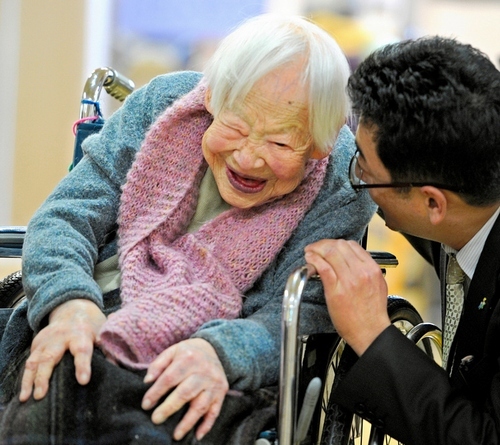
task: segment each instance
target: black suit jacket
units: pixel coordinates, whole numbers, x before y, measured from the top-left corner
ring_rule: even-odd
[[[497,302],[500,298],[500,218],[498,218],[487,239],[467,294],[463,315],[460,321],[450,355],[454,353],[456,358],[452,369],[444,370],[429,358],[394,327],[387,328],[362,356],[341,382],[333,396],[336,402],[355,412],[370,413],[370,418],[383,425],[387,433],[407,445],[484,444],[500,444],[500,306]],[[440,244],[427,241],[409,238],[412,243],[434,266],[439,275],[443,276],[444,267]]]

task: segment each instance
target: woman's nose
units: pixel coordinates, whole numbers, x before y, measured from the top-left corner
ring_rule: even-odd
[[[233,156],[241,170],[251,170],[256,169],[261,167],[266,163],[262,157],[262,151],[263,147],[259,144],[247,141],[234,151]]]

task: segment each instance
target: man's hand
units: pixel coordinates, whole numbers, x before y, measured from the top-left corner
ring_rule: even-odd
[[[200,418],[204,418],[196,432],[198,441],[209,432],[220,412],[224,399],[229,387],[223,367],[213,347],[206,341],[202,339],[189,339],[172,346],[161,353],[150,365],[145,379],[146,383],[155,382],[143,397],[142,408],[148,410],[155,406],[161,397],[172,390],[168,397],[153,411],[152,420],[156,425],[163,422],[189,402],[189,409],[177,426],[173,435],[175,440],[181,440],[189,430],[193,428]]]
[[[360,357],[380,333],[390,325],[390,320],[387,313],[387,285],[379,266],[363,248],[356,241],[336,240],[323,240],[305,247],[305,258],[307,262],[315,267],[321,278],[325,291],[325,297],[331,319],[337,331]]]
[[[36,335],[32,343],[30,355],[27,360],[22,380],[20,398],[21,403],[27,401],[33,392],[33,397],[37,400],[42,399],[47,393],[49,386],[49,381],[55,366],[59,363],[66,351],[70,351],[73,356],[76,370],[76,379],[82,386],[90,381],[91,360],[97,335],[106,318],[97,305],[89,300],[81,299],[76,299],[65,302],[53,310],[49,316],[49,324]]]

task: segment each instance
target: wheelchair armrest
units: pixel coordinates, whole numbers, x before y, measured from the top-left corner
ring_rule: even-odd
[[[399,263],[397,257],[394,255],[388,252],[382,251],[369,251],[372,257],[377,263],[382,268],[392,268],[396,267]]]
[[[6,226],[4,227],[0,227],[0,257],[5,258],[21,258],[23,244],[26,231],[26,226]]]

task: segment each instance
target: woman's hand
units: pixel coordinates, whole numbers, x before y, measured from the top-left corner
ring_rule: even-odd
[[[32,343],[30,355],[27,359],[23,375],[19,400],[23,402],[27,401],[33,392],[33,397],[37,400],[42,399],[47,393],[49,386],[49,381],[55,366],[59,363],[66,351],[70,351],[73,356],[76,370],[76,380],[82,385],[88,384],[90,378],[92,356],[97,335],[106,317],[95,303],[84,299],[76,299],[65,302],[53,310],[49,316],[49,324],[35,336]]]
[[[189,430],[193,428],[200,418],[204,419],[195,433],[198,441],[209,432],[220,412],[224,399],[229,387],[223,367],[213,347],[204,339],[189,339],[174,345],[162,352],[150,365],[145,379],[145,383],[155,382],[143,397],[142,408],[148,410],[155,406],[161,397],[172,390],[168,396],[154,411],[152,415],[152,421],[157,424],[161,423],[189,402],[189,409],[177,426],[173,435],[175,440],[181,440]]]
[[[387,309],[387,286],[379,265],[372,258],[356,241],[338,240],[323,240],[310,245],[305,248],[305,258],[307,262],[313,265],[320,276],[325,290],[325,297],[330,317],[337,331],[360,357],[381,332],[390,325]]]

